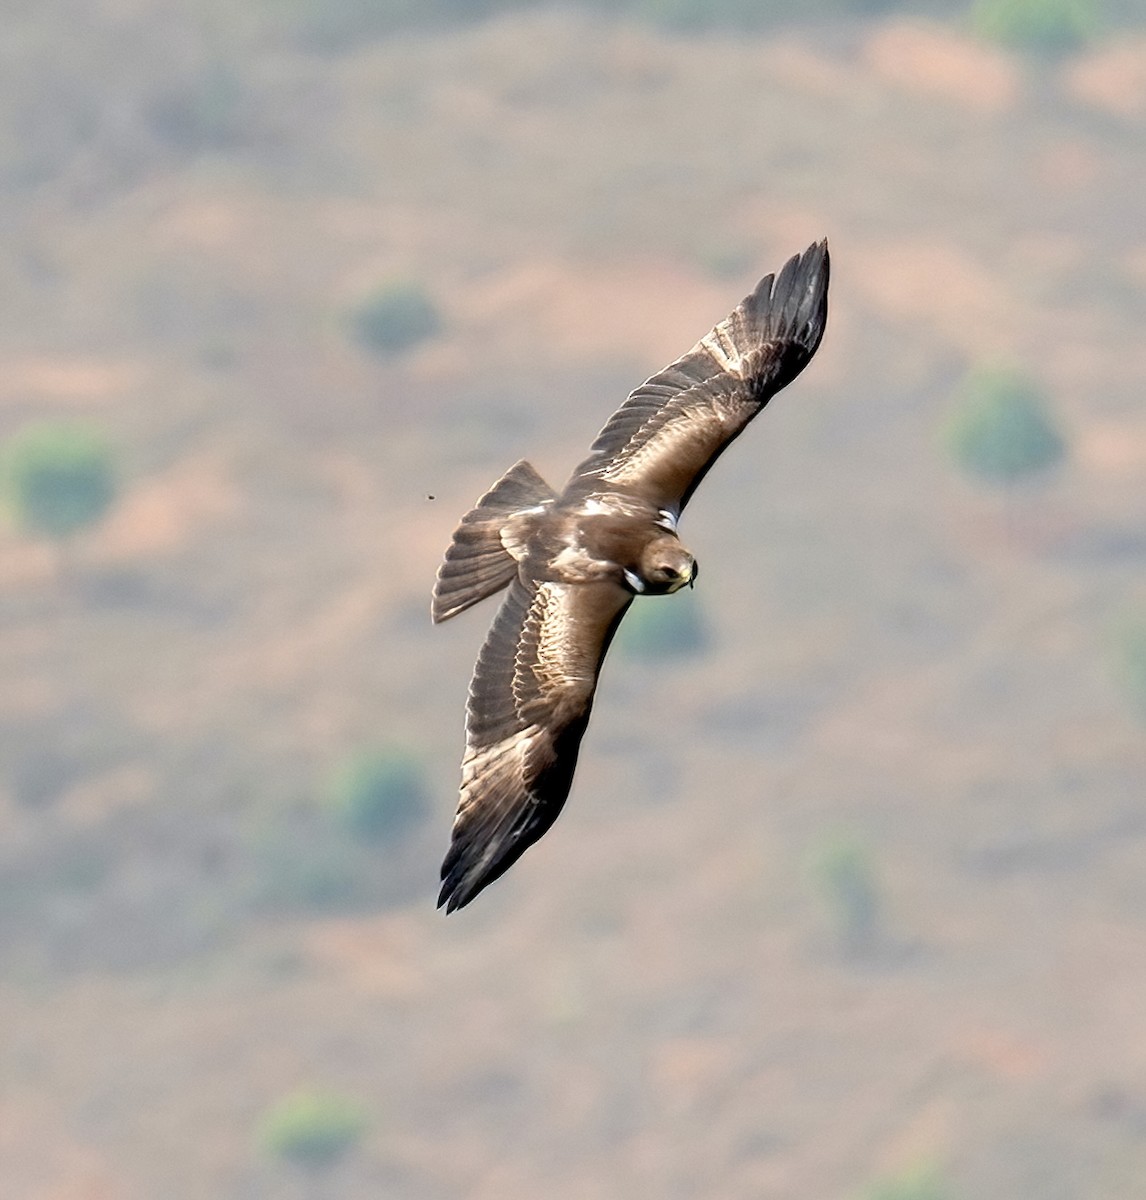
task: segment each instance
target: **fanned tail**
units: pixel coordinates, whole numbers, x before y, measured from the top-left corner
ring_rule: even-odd
[[[505,587],[516,574],[517,561],[505,544],[502,532],[512,517],[544,506],[555,498],[555,493],[527,461],[521,460],[508,470],[463,519],[455,531],[433,588],[431,612],[434,623],[445,621]]]

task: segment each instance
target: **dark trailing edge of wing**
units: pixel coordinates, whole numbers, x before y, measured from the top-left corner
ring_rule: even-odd
[[[449,913],[468,904],[476,895],[506,872],[526,850],[544,835],[560,815],[571,788],[582,738],[588,723],[589,712],[583,718],[561,731],[552,748],[548,761],[531,783],[525,801],[506,808],[486,808],[455,834],[441,868],[442,883],[437,903]],[[481,862],[491,844],[496,848],[484,866]]]

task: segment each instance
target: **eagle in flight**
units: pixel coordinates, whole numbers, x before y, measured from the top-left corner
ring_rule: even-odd
[[[751,294],[688,353],[637,388],[610,418],[561,493],[555,492],[525,460],[512,466],[464,517],[452,537],[432,593],[432,620],[441,623],[507,586],[508,591],[481,650],[469,690],[460,800],[442,873],[439,907],[461,908],[508,869],[555,822],[569,793],[603,658],[622,617],[636,596],[669,595],[697,578],[697,562],[676,536],[678,519],[697,486],[722,452],[772,398],[804,369],[820,343],[826,322],[829,263],[827,243],[821,240],[762,280]]]

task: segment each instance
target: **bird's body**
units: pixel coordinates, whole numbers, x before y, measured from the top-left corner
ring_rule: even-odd
[[[677,536],[677,523],[689,497],[718,456],[775,394],[801,371],[818,347],[825,323],[829,264],[825,242],[788,261],[777,277],[767,276],[741,305],[682,358],[638,388],[611,418],[562,492],[556,494],[524,460],[511,468],[460,522],[434,587],[432,617],[442,622],[508,585],[509,590],[479,656],[470,690],[461,795],[439,901],[450,911],[465,904],[503,872],[553,824],[568,795],[602,660],[621,619],[635,596],[670,594],[696,579],[696,561]]]

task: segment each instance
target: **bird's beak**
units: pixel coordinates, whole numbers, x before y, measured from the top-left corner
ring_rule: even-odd
[[[695,560],[694,560],[692,564],[688,581],[688,586],[692,589],[699,574],[699,567]]]

